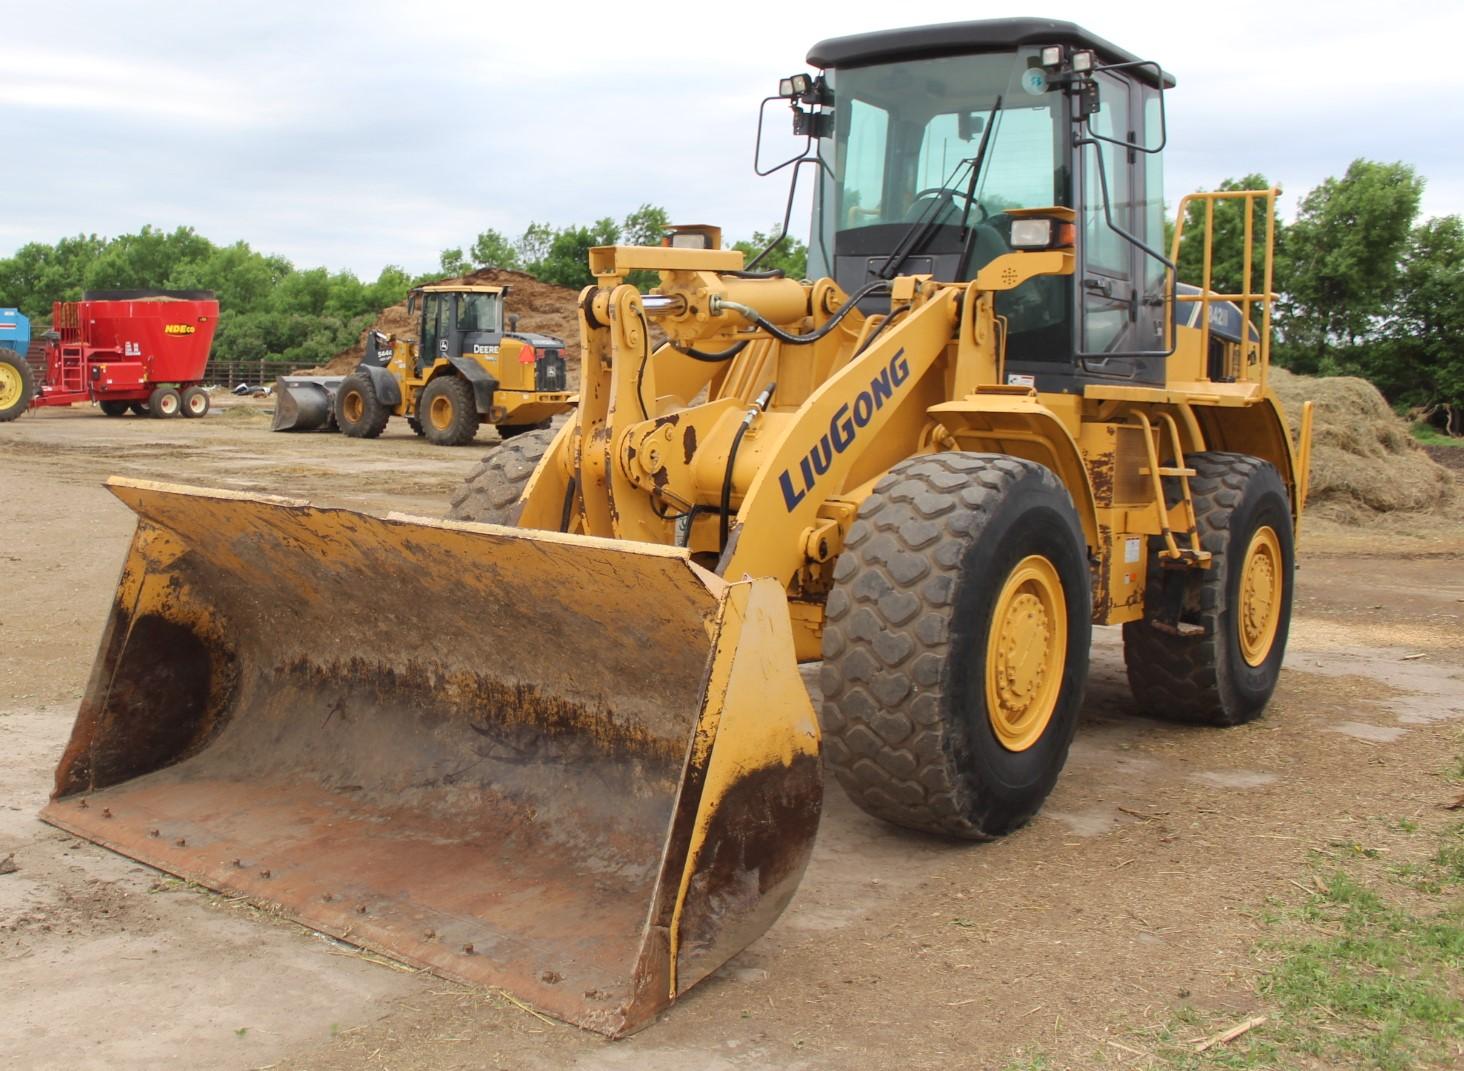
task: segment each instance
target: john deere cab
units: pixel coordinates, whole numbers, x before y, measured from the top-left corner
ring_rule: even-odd
[[[415,287],[408,296],[408,312],[417,318],[418,338],[395,338],[369,332],[364,357],[357,370],[335,388],[334,413],[339,429],[351,437],[378,437],[392,415],[405,416],[414,431],[438,445],[462,445],[473,440],[481,423],[492,423],[504,439],[535,428],[547,427],[552,417],[573,407],[574,399],[568,388],[563,341],[546,335],[504,329],[504,299],[510,287],[482,285],[447,285]]]

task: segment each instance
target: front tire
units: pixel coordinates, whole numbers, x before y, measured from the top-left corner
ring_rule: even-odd
[[[455,374],[447,374],[434,379],[423,390],[417,402],[417,416],[427,440],[435,445],[450,446],[466,445],[475,438],[480,424],[473,389],[465,379]]]
[[[549,429],[537,429],[520,436],[490,452],[466,478],[452,497],[448,516],[452,519],[516,526],[520,512],[519,501],[526,486],[555,438],[556,432]]]
[[[0,423],[13,421],[26,411],[35,393],[35,389],[30,366],[23,356],[8,347],[0,349]]]
[[[836,567],[827,606],[821,675],[826,762],[850,797],[865,811],[899,826],[978,840],[1004,835],[1030,820],[1049,794],[1063,765],[1076,727],[1086,680],[1091,632],[1091,585],[1083,530],[1067,490],[1051,471],[1032,462],[1001,455],[949,452],[907,459],[891,469],[861,506]]]
[[[131,408],[131,404],[125,401],[103,400],[99,402],[99,409],[108,417],[119,417],[127,414]]]
[[[337,426],[347,436],[357,438],[378,438],[389,422],[390,412],[378,398],[371,380],[366,374],[354,373],[342,380],[335,397],[334,410]]]
[[[147,405],[149,415],[155,418],[164,419],[176,416],[181,412],[181,395],[174,387],[157,387],[150,395]]]
[[[210,408],[211,401],[207,391],[198,386],[189,386],[182,391],[181,398],[181,411],[183,416],[189,418],[201,418],[207,414]]]
[[[1140,707],[1152,716],[1185,723],[1232,727],[1260,717],[1278,682],[1288,636],[1293,597],[1294,541],[1289,495],[1277,470],[1266,461],[1247,455],[1207,451],[1184,459],[1197,473],[1190,481],[1201,545],[1213,555],[1211,567],[1190,577],[1180,621],[1204,628],[1203,636],[1177,636],[1158,630],[1146,620],[1127,623],[1123,628],[1125,660],[1131,689]],[[1162,599],[1164,576],[1156,555],[1162,541],[1152,540],[1145,600],[1152,608]]]

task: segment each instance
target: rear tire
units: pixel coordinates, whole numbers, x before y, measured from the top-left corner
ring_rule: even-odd
[[[550,428],[552,423],[552,418],[533,424],[512,424],[498,425],[496,430],[502,440],[507,440],[535,430],[542,430]]]
[[[475,438],[480,424],[473,389],[465,379],[455,374],[446,374],[432,380],[423,390],[418,398],[416,415],[428,441],[436,445],[449,446],[465,445]]]
[[[164,419],[179,415],[182,405],[180,393],[172,387],[158,387],[152,392],[147,403],[149,415],[155,418]]]
[[[128,404],[128,408],[135,416],[146,417],[150,416],[150,411],[146,402],[132,402]]]
[[[353,373],[343,380],[335,395],[334,412],[337,425],[346,436],[357,438],[378,438],[390,420],[390,412],[377,397],[372,381],[366,374]]]
[[[522,435],[490,452],[466,478],[452,497],[448,516],[452,519],[516,526],[520,512],[519,502],[524,489],[552,443],[557,432],[549,429],[536,429]]]
[[[421,437],[425,434],[424,429],[419,419],[415,416],[408,416],[406,420],[409,427],[417,437]]]
[[[204,389],[198,386],[189,386],[182,391],[181,398],[181,411],[183,416],[189,418],[201,418],[209,412],[211,402],[209,395]]]
[[[0,423],[13,421],[26,411],[35,393],[35,389],[30,366],[23,356],[8,348],[0,348]]]
[[[1212,553],[1212,567],[1193,576],[1180,620],[1206,628],[1205,636],[1183,637],[1161,632],[1144,619],[1123,625],[1125,663],[1132,692],[1140,707],[1151,716],[1192,724],[1232,726],[1260,717],[1278,682],[1288,636],[1293,597],[1294,540],[1288,491],[1275,468],[1259,458],[1240,454],[1209,452],[1187,456],[1186,463],[1198,473],[1190,480],[1201,546]],[[1155,605],[1162,596],[1163,575],[1156,556],[1163,541],[1151,540],[1146,605]]]
[[[108,417],[119,417],[127,414],[131,409],[131,404],[125,401],[103,400],[99,402],[99,409]]]
[[[862,504],[837,563],[827,606],[821,674],[825,761],[856,805],[895,825],[976,840],[998,837],[1023,825],[1041,807],[1063,766],[1076,728],[1087,673],[1092,609],[1086,544],[1076,510],[1065,487],[1048,468],[1010,456],[952,452],[906,459],[891,470]]]

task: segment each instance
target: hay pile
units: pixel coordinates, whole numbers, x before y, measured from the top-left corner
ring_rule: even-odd
[[[579,358],[579,331],[577,313],[577,291],[541,281],[526,273],[497,269],[484,269],[461,278],[440,280],[436,285],[475,284],[507,286],[511,288],[505,300],[505,327],[513,315],[518,317],[517,327],[522,331],[540,333],[564,340],[568,377],[571,385],[578,384]],[[418,324],[407,313],[405,300],[382,311],[371,328],[388,334],[416,338]],[[363,356],[365,333],[355,346],[339,353],[320,368],[300,374],[338,375],[350,373]]]
[[[1365,521],[1383,513],[1427,511],[1451,507],[1459,496],[1454,475],[1431,458],[1415,442],[1405,421],[1393,412],[1377,389],[1365,380],[1353,377],[1303,377],[1273,366],[1270,382],[1283,404],[1294,437],[1299,427],[1302,405],[1308,399],[1315,402],[1312,458],[1307,510],[1343,523]]]

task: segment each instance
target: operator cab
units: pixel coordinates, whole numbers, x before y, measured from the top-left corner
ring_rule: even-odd
[[[419,359],[429,366],[438,359],[470,355],[497,354],[503,335],[502,316],[505,287],[439,288],[429,287],[416,288],[408,294],[408,315],[419,313]]]
[[[946,282],[969,281],[991,260],[1016,248],[1075,247],[1078,259],[1073,276],[1043,276],[996,296],[996,312],[1007,321],[1007,382],[1073,393],[1091,382],[1164,383],[1166,271],[1161,151],[1164,140],[1162,89],[1174,83],[1167,74],[1071,23],[1039,19],[1002,19],[903,29],[826,40],[812,48],[807,60],[824,73],[784,80],[782,95],[792,100],[796,128],[816,143],[819,174],[810,244],[810,275],[832,277],[850,294],[881,278],[924,273]]]

